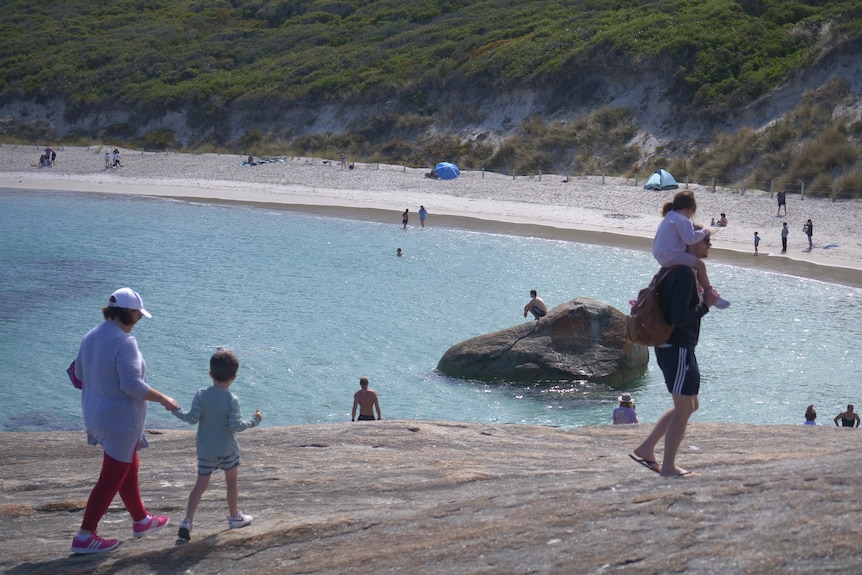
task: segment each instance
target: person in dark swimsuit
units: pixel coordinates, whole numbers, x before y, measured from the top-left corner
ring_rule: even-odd
[[[860,417],[858,413],[856,413],[853,404],[848,404],[846,411],[835,416],[834,421],[836,426],[839,426],[839,419],[841,422],[841,427],[859,427],[860,423]]]

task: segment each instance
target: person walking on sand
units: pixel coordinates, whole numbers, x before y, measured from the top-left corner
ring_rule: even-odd
[[[403,229],[406,229],[408,223],[409,217],[409,209],[405,209],[405,210],[402,215],[402,219]]]
[[[424,205],[420,205],[419,213],[420,223],[423,229],[425,224],[425,220],[427,216],[427,211],[424,207]]]
[[[842,412],[835,416],[834,421],[835,425],[839,427],[839,419],[841,422],[841,427],[859,427],[860,423],[860,418],[859,414],[855,412],[853,404],[848,404],[846,411]]]
[[[137,452],[148,446],[144,431],[148,402],[158,402],[169,411],[179,407],[176,401],[153,388],[146,382],[146,363],[138,348],[136,340],[129,332],[144,317],[153,317],[144,308],[140,294],[129,288],[121,288],[111,294],[107,306],[102,308],[104,322],[87,333],[82,340],[74,365],[75,374],[82,382],[82,411],[88,444],[101,446],[104,452],[100,475],[89,496],[80,529],[71,542],[71,553],[90,554],[112,551],[121,543],[116,539],[104,539],[97,534],[97,527],[118,492],[133,521],[132,534],[137,538],[159,531],[169,523],[168,516],[154,516],[147,510],[140,496],[138,477],[139,462]]]
[[[109,169],[111,166],[111,154],[107,151],[104,153],[105,169]]]
[[[700,296],[694,267],[680,266],[671,270],[658,288],[662,311],[666,321],[674,328],[667,342],[654,348],[655,356],[673,400],[673,406],[661,416],[650,434],[634,451],[633,459],[665,477],[683,477],[697,475],[676,465],[676,457],[690,417],[699,407],[700,372],[695,354],[699,338],[701,319],[717,301],[718,297],[714,291],[706,290]],[[707,236],[699,242],[687,246],[687,252],[698,259],[707,258],[711,242]],[[658,465],[654,448],[664,435],[665,440],[662,466]]]
[[[542,317],[547,316],[547,307],[544,301],[537,296],[537,290],[531,290],[530,295],[531,299],[524,307],[524,317],[527,317],[528,313],[532,313],[537,322]]]
[[[236,377],[240,362],[230,350],[220,349],[211,356],[209,374],[212,379],[212,386],[200,389],[194,397],[190,411],[186,412],[179,407],[172,411],[173,415],[187,423],[198,424],[196,444],[198,474],[196,482],[189,496],[186,514],[179,527],[178,537],[186,541],[190,540],[194,516],[201,499],[209,484],[212,472],[219,468],[224,471],[227,490],[227,499],[229,511],[228,522],[229,530],[250,525],[254,518],[238,511],[238,469],[241,463],[239,448],[234,434],[256,426],[263,420],[260,411],[256,410],[251,419],[243,421],[238,398],[229,389]]]
[[[754,233],[754,255],[758,255],[758,251],[759,245],[761,239],[758,232],[756,230]]]
[[[781,231],[782,253],[786,253],[787,249],[787,241],[789,232],[789,228],[787,222],[783,222]]]
[[[356,416],[357,408],[359,408],[359,421],[375,421],[374,412],[376,410],[377,415],[376,419],[381,421],[382,417],[377,392],[369,387],[369,381],[367,377],[360,377],[360,384],[361,389],[354,394],[354,399],[352,411],[352,421],[357,421]]]
[[[652,246],[652,252],[655,258],[662,267],[666,268],[678,265],[695,268],[697,280],[704,291],[714,291],[718,302],[717,309],[724,309],[730,306],[730,302],[722,298],[712,285],[707,275],[705,263],[687,252],[686,246],[699,243],[705,238],[710,237],[710,230],[702,227],[696,230],[691,220],[697,208],[693,192],[689,190],[682,190],[674,195],[673,200],[662,205],[662,214],[663,218],[657,229]]]
[[[803,227],[803,231],[808,239],[808,246],[809,250],[813,249],[813,239],[812,241],[813,233],[813,224],[811,219],[808,219],[806,223],[805,223]]]
[[[786,202],[786,191],[783,187],[777,194],[778,211],[777,215],[781,216],[781,211],[782,205],[784,208],[784,216],[786,217],[787,213]]]

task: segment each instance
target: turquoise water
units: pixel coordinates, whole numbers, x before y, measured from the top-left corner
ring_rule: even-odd
[[[657,269],[649,253],[559,241],[488,234],[434,227],[401,229],[400,209],[386,222],[353,221],[252,207],[213,205],[140,197],[8,190],[0,192],[0,351],[4,366],[0,382],[0,431],[80,429],[80,396],[64,375],[84,333],[101,321],[100,309],[113,289],[128,285],[140,292],[153,319],[140,322],[133,332],[148,363],[149,383],[188,406],[196,388],[207,385],[208,358],[219,344],[236,350],[242,363],[234,388],[246,412],[262,409],[265,426],[348,421],[359,377],[366,374],[380,394],[384,417],[573,426],[609,423],[618,390],[588,384],[519,386],[451,380],[434,371],[440,356],[456,342],[523,321],[522,308],[532,287],[552,306],[586,294],[622,309]],[[698,357],[702,369],[701,408],[693,420],[757,423],[797,423],[808,405],[814,403],[826,424],[850,402],[861,404],[859,338],[862,322],[862,289],[711,263],[711,277],[734,306],[705,317]],[[670,401],[653,358],[647,375],[629,385],[642,421],[655,421]],[[150,427],[185,427],[155,403],[148,418]],[[394,257],[396,246],[404,249],[404,258]]]

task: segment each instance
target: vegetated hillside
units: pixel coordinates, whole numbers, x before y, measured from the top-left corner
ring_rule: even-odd
[[[413,1],[283,0],[76,0],[55,4],[8,0],[0,20],[0,132],[26,141],[67,140],[120,142],[148,148],[230,149],[239,152],[333,155],[344,149],[352,159],[426,165],[440,159],[507,172],[625,173],[661,165],[683,170],[693,178],[805,181],[823,188],[858,189],[860,123],[862,2],[806,0],[668,0],[647,3],[631,0],[417,0]]]

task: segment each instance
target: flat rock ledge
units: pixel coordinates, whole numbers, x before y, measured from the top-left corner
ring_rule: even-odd
[[[240,509],[256,518],[249,528],[227,530],[223,474],[215,475],[198,511],[190,544],[178,544],[175,537],[195,475],[194,431],[151,431],[149,448],[141,452],[141,490],[150,511],[171,516],[169,529],[136,541],[131,536],[131,520],[117,499],[99,526],[102,535],[123,540],[117,551],[102,556],[72,556],[68,548],[83,516],[82,508],[99,471],[101,450],[87,446],[80,432],[0,433],[0,571],[7,574],[158,573],[410,574],[633,573],[770,573],[857,572],[862,561],[859,483],[861,430],[787,425],[767,426],[709,423],[692,423],[681,448],[680,463],[700,477],[666,480],[630,460],[627,455],[652,425],[582,427],[569,430],[548,427],[393,420],[389,421],[260,428],[241,433]]]
[[[646,373],[649,361],[649,350],[628,340],[625,333],[625,315],[617,309],[594,298],[582,296],[552,308],[546,316],[536,321],[525,322],[487,334],[477,336],[458,343],[447,350],[438,362],[437,369],[443,374],[457,378],[535,383],[539,382],[586,381],[613,386],[626,384]]]

